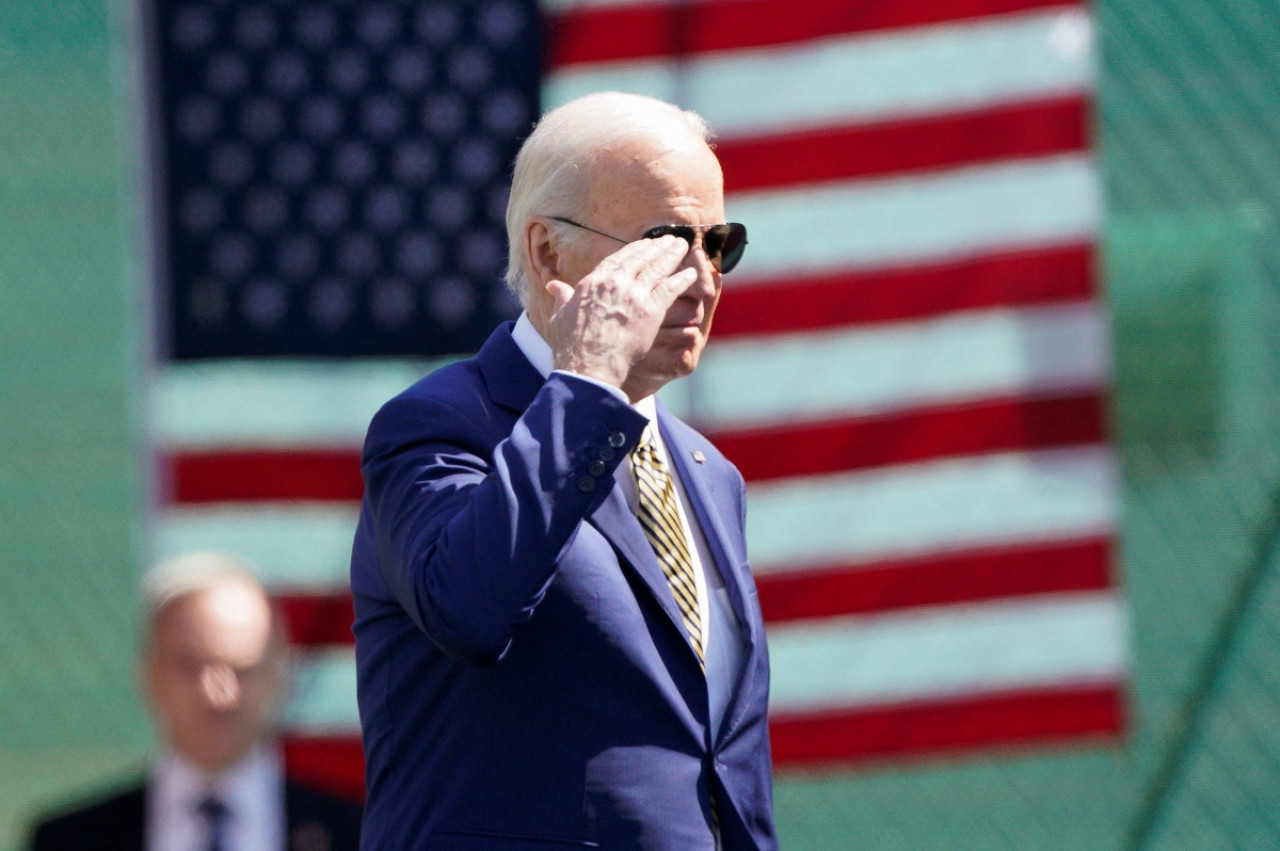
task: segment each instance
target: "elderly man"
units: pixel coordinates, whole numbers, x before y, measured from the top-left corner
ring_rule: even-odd
[[[287,655],[283,632],[263,589],[239,561],[218,553],[194,553],[158,565],[145,579],[145,634],[141,677],[163,750],[146,782],[124,793],[46,822],[37,829],[32,844],[34,851],[274,851],[355,851],[359,845],[360,808],[355,804],[285,780],[273,742],[276,718],[287,680]]]
[[[510,249],[508,280],[526,308],[517,322],[498,328],[475,358],[436,371],[391,401],[373,419],[364,449],[365,498],[352,561],[359,702],[367,761],[365,843],[377,849],[774,849],[766,707],[769,676],[763,624],[744,546],[744,488],[741,476],[707,440],[667,412],[652,394],[670,381],[693,372],[708,338],[724,275],[736,264],[746,243],[745,227],[725,222],[721,172],[700,117],[651,98],[605,92],[576,100],[545,115],[517,156],[507,218]]]

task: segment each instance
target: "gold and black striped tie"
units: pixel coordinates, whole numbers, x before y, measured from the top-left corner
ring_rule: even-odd
[[[662,568],[681,614],[683,624],[699,660],[703,662],[703,647],[700,609],[689,542],[680,521],[673,482],[657,451],[650,427],[645,430],[640,443],[632,452],[632,466],[637,486],[640,522]]]

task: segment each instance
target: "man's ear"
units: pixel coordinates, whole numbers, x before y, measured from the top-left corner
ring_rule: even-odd
[[[523,233],[525,253],[529,263],[530,285],[531,291],[544,289],[548,281],[559,278],[559,255],[554,234],[544,221],[535,217],[527,223]]]

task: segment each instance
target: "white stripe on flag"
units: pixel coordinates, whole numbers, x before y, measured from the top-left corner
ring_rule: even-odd
[[[925,554],[942,550],[1036,542],[1110,532],[1115,518],[1116,471],[1112,452],[1104,447],[969,456],[860,472],[787,479],[748,485],[747,538],[753,569],[760,574],[824,564],[863,563],[882,558]]]
[[[741,266],[727,280],[730,288],[763,279],[773,281],[800,274],[909,265],[978,255],[990,252],[1042,247],[1092,240],[1100,226],[1101,204],[1094,164],[1090,156],[1071,154],[968,167],[912,176],[833,183],[795,189],[731,194],[726,199],[727,218],[749,223],[751,244]]]
[[[356,676],[354,648],[343,647],[299,652],[295,658],[292,695],[282,719],[284,725],[290,732],[318,735],[341,733],[359,733],[359,719],[356,695]]]
[[[867,617],[849,617],[776,625],[768,633],[771,667],[771,711],[790,712],[928,699],[1057,685],[1119,681],[1126,666],[1124,608],[1112,592],[1053,596],[977,605],[952,606]]]
[[[665,388],[661,396],[676,414],[695,420],[703,429],[731,428],[851,414],[868,415],[934,404],[1069,390],[1084,390],[1105,387],[1109,370],[1106,328],[1098,304],[1086,302],[1047,307],[965,312],[922,321],[715,342],[714,336],[692,378]]]
[[[748,486],[748,543],[754,568],[761,573],[831,563],[861,563],[880,557],[931,553],[938,549],[1029,542],[1105,533],[1111,529],[1116,509],[1114,460],[1109,450],[1102,447],[966,457],[852,473],[787,479]],[[260,566],[268,583],[283,588],[329,589],[345,585],[358,508],[353,504],[296,503],[274,506],[228,504],[169,508],[158,515],[156,527],[160,556],[211,547],[234,551]]]
[[[771,133],[807,127],[909,117],[1082,92],[1092,87],[1089,17],[1076,7],[1017,14],[868,35],[840,36],[790,45],[704,54],[676,62],[669,58],[574,65],[550,73],[542,90],[547,109],[593,91],[616,90],[649,94],[698,111],[722,137]]]
[[[1098,307],[1091,302],[1048,307],[966,312],[927,320],[790,335],[712,341],[692,379],[671,384],[661,395],[673,411],[711,429],[852,413],[867,414],[953,401],[1105,386],[1109,367],[1106,329]],[[153,414],[160,445],[178,448],[253,446],[360,447],[375,410],[440,363],[355,362],[316,366],[286,362],[179,365],[158,373]]]
[[[223,447],[241,445],[322,447],[336,445],[362,445],[369,422],[381,405],[447,360],[419,361],[360,359],[317,362],[279,360],[198,362],[171,364],[158,372],[151,400],[153,437],[158,445],[173,448]]]
[[[358,504],[302,503],[249,504],[225,503],[211,505],[162,507],[154,521],[155,539],[158,558],[164,558],[195,550],[212,549],[228,551],[242,556],[258,569],[260,579],[275,590],[329,590],[348,586],[351,551],[359,510]]]

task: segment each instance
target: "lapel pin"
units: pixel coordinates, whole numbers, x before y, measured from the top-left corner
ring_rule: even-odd
[[[700,450],[692,450],[692,457],[694,461],[700,464],[704,463],[706,459],[704,453]]]

